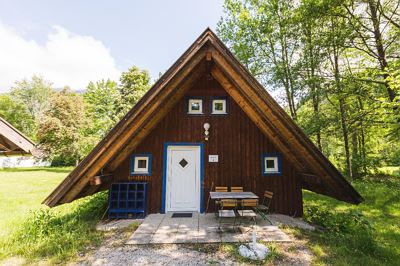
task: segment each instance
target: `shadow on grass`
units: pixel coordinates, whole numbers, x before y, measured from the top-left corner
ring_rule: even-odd
[[[73,169],[73,167],[30,167],[28,168],[0,168],[0,172],[37,172],[42,171],[56,173],[70,173]]]

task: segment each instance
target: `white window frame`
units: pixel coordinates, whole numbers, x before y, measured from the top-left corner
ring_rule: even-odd
[[[204,100],[200,99],[192,98],[194,99],[189,99],[188,102],[188,114],[203,114],[203,101]],[[198,109],[200,110],[193,110],[192,107],[192,103],[199,103],[200,108]]]
[[[134,159],[134,166],[133,173],[136,174],[148,174],[149,172],[149,156],[135,156]],[[139,168],[139,160],[145,160],[146,162],[146,168]]]
[[[227,103],[226,99],[213,99],[212,102],[212,114],[227,114]],[[215,107],[215,103],[222,103],[223,106],[223,110],[216,110]]]
[[[279,173],[279,160],[277,156],[268,156],[264,157],[264,173]],[[268,160],[273,160],[274,162],[274,168],[267,168],[267,161],[270,161]]]

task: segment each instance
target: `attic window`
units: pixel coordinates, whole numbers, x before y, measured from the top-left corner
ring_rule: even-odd
[[[149,154],[132,154],[131,157],[130,167],[131,169],[131,175],[151,175],[151,155]]]
[[[281,174],[281,157],[280,155],[272,154],[264,154],[262,159],[263,159],[262,163],[263,175],[277,175]]]
[[[226,99],[213,99],[212,102],[212,114],[227,114],[227,104]]]
[[[188,114],[203,114],[203,100],[201,99],[189,99],[188,102]]]

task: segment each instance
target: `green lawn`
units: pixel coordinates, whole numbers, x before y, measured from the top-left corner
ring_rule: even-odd
[[[39,209],[43,200],[64,178],[70,172],[71,168],[52,168],[8,169],[0,170],[0,210],[2,210],[2,214],[0,217],[0,236],[13,227],[14,225],[28,216],[30,211],[33,210]]]
[[[332,215],[325,215],[329,221],[324,221],[319,218],[315,218],[334,229],[321,232],[308,234],[300,233],[300,234],[309,238],[312,249],[316,255],[315,264],[354,265],[400,265],[400,177],[384,177],[360,181],[352,182],[359,193],[364,197],[365,201],[358,206],[345,203],[307,191],[304,192],[305,206],[306,211],[308,207],[317,206],[322,215],[327,211]],[[343,223],[348,225],[340,227]]]
[[[106,194],[102,193],[51,209],[40,204],[44,198],[62,181],[71,170],[71,168],[32,168],[28,169],[0,169],[0,208],[2,212],[0,219],[0,261],[10,257],[21,257],[25,259],[27,264],[40,261],[46,261],[50,263],[61,263],[69,260],[87,248],[100,243],[103,235],[95,230],[95,226],[105,210]]]
[[[102,234],[93,230],[100,216],[104,213],[107,195],[103,193],[51,209],[41,206],[41,202],[69,172],[72,168],[33,168],[28,169],[0,170],[0,208],[2,212],[0,216],[0,260],[13,256],[23,257],[30,262],[46,260],[52,263],[66,262],[78,254],[94,244],[99,244],[103,238]],[[363,203],[357,206],[348,204],[306,191],[304,192],[305,218],[322,225],[326,228],[313,233],[304,231],[290,230],[300,238],[309,239],[309,245],[315,256],[313,264],[328,265],[399,265],[400,259],[400,177],[382,177],[352,183],[365,199]]]

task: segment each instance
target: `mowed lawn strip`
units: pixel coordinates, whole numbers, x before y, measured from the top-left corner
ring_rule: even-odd
[[[0,235],[3,235],[22,221],[29,215],[30,211],[39,209],[43,200],[66,176],[70,172],[72,168],[37,167],[37,168],[0,169],[0,209],[2,213],[0,217]]]

